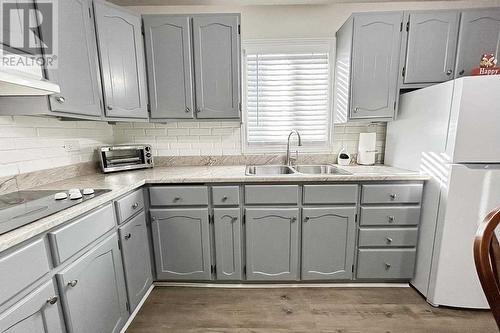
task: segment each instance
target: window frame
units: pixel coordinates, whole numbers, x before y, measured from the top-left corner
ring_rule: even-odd
[[[249,144],[247,137],[248,112],[247,111],[248,94],[247,79],[247,53],[294,53],[309,52],[313,51],[317,52],[321,51],[328,52],[329,73],[328,88],[328,137],[325,143],[316,145],[307,145],[300,147],[300,152],[319,153],[329,153],[333,151],[334,122],[333,124],[333,84],[334,80],[335,42],[335,38],[291,38],[287,39],[257,39],[247,40],[242,42],[242,91],[242,128],[241,132],[242,150],[243,154],[260,153],[283,153],[286,149],[286,142],[279,144],[268,143],[258,144]]]

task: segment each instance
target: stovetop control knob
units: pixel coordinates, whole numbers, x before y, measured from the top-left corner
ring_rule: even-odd
[[[59,192],[55,194],[54,197],[55,200],[63,200],[67,198],[68,196],[66,192]]]
[[[87,188],[83,189],[83,194],[86,195],[91,195],[95,193],[94,189],[90,188]]]

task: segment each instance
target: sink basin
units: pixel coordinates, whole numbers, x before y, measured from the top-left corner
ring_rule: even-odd
[[[352,174],[344,170],[338,168],[332,165],[299,165],[295,167],[296,171],[303,174],[325,174],[332,175],[336,174],[341,175],[348,175]]]
[[[246,171],[246,175],[259,176],[263,176],[284,175],[291,175],[295,173],[295,171],[290,167],[282,165],[262,165],[258,166],[247,166]]]

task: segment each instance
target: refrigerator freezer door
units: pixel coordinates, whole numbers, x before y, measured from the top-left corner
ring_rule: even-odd
[[[450,118],[449,131],[447,143],[446,152],[452,163],[500,163],[500,76],[477,76],[475,77],[466,77],[455,80],[453,99]]]
[[[436,235],[436,239],[429,286],[428,301],[434,304],[459,307],[476,308],[489,308],[477,276],[473,256],[473,243],[476,231],[478,226],[490,210],[500,206],[500,165],[461,165],[456,164],[450,165],[448,182],[442,187]]]

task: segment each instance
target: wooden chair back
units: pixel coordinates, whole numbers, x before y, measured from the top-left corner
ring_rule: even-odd
[[[474,256],[476,268],[481,284],[497,324],[500,330],[500,269],[500,246],[495,231],[500,223],[500,208],[497,208],[488,214],[477,230],[474,242]]]

